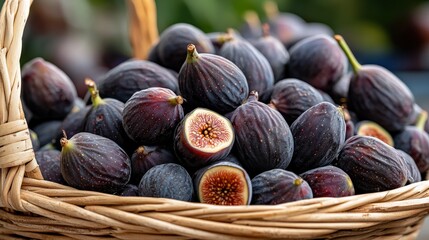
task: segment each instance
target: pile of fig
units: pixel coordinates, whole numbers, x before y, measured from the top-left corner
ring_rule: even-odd
[[[22,67],[22,101],[31,132],[37,159],[45,179],[83,190],[96,191],[123,196],[138,196],[168,198],[186,201],[223,205],[274,204],[319,197],[340,197],[395,189],[422,180],[429,169],[429,142],[427,113],[416,102],[410,90],[396,75],[381,66],[359,64],[343,37],[327,32],[302,33],[291,42],[286,43],[279,30],[291,16],[270,18],[269,24],[248,27],[246,32],[229,29],[224,32],[205,33],[193,25],[181,23],[173,25],[166,29],[151,50],[147,60],[129,59],[95,80],[85,79],[89,98],[85,101],[77,97],[76,90],[69,77],[52,63],[37,57]]]

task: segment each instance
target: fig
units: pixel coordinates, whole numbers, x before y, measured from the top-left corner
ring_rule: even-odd
[[[170,26],[163,31],[159,38],[158,47],[157,46],[159,60],[160,65],[178,72],[181,68],[186,57],[186,51],[184,51],[188,44],[192,43],[195,47],[198,52],[203,53],[207,53],[214,54],[215,50],[210,40],[203,31],[192,25],[185,23],[178,23]]]
[[[151,87],[162,87],[170,89],[174,92],[178,94],[178,85],[177,78],[167,69],[155,63],[144,60],[131,59],[118,65],[109,71],[97,83],[101,97],[106,98],[113,98],[125,103],[135,92]]]
[[[419,169],[414,160],[410,155],[403,151],[397,148],[398,154],[402,156],[406,164],[407,168],[407,184],[409,184],[421,181],[422,179],[422,174],[421,174]]]
[[[298,79],[283,79],[275,84],[271,96],[270,104],[269,105],[273,107],[281,113],[288,123],[290,125],[304,112],[311,107],[323,101],[321,94],[313,87],[309,84],[305,82]]]
[[[335,105],[336,104],[335,102],[330,95],[326,92],[319,89],[317,89],[318,91],[321,95],[323,99],[323,101],[331,103]]]
[[[398,154],[397,150],[378,139],[374,137],[356,135],[348,139],[340,151],[334,165],[340,168],[349,175],[354,185],[357,194],[384,191],[401,187],[405,185],[407,181],[407,168],[403,158]]]
[[[245,39],[256,39],[260,38],[263,34],[262,29],[261,22],[259,18],[258,13],[252,10],[247,10],[244,14],[243,18],[244,22],[240,29],[240,35]]]
[[[348,92],[350,84],[350,81],[354,73],[350,71],[345,74],[336,82],[332,88],[328,93],[330,95],[334,102],[340,105],[345,105],[347,102]]]
[[[313,193],[313,197],[339,197],[350,196],[355,194],[355,190],[351,179],[348,174],[341,169],[337,167],[330,165],[309,170],[299,175],[310,185]]]
[[[101,98],[96,85],[95,82],[89,79],[86,79],[85,82],[91,95],[92,105],[85,117],[83,131],[93,133],[110,139],[115,142],[125,150],[127,151],[126,147],[130,147],[132,143],[124,129],[123,124],[122,117],[122,113],[124,109],[125,104],[120,101],[116,99],[110,98]]]
[[[131,168],[132,170],[130,182],[138,184],[145,173],[151,168],[157,165],[168,163],[179,163],[173,152],[164,147],[160,146],[139,146],[133,153],[131,156]]]
[[[133,184],[126,184],[125,187],[116,193],[115,194],[115,195],[124,196],[139,196],[139,190],[138,186],[137,186]]]
[[[35,152],[35,157],[38,164],[41,172],[44,179],[49,181],[58,183],[63,185],[67,185],[67,184],[62,175],[60,163],[61,163],[61,152],[57,150],[41,150]]]
[[[249,91],[256,91],[260,93],[264,92],[267,89],[272,87],[274,83],[274,76],[270,64],[266,58],[251,44],[246,40],[238,38],[235,38],[230,35],[230,36],[222,46],[218,55],[222,56],[231,61],[242,71],[247,81],[248,85]]]
[[[121,147],[113,141],[107,138],[94,134],[86,132],[79,132],[69,139],[65,137],[61,139],[62,150],[61,151],[61,173],[68,185],[78,189],[103,192],[108,193],[114,193],[122,189],[129,182],[131,174],[131,163],[129,157]]]
[[[62,131],[58,131],[58,133],[55,140],[55,147],[60,150],[61,146],[60,141],[63,136],[63,132],[64,130],[66,134],[69,138],[70,137],[74,136],[75,134],[83,131],[86,117],[87,114],[91,108],[91,106],[86,106],[86,107],[79,110],[73,111],[69,113],[61,123],[60,129],[62,130]]]
[[[253,195],[252,196],[252,204],[257,205],[273,205],[306,199],[310,199],[313,198],[313,192],[308,183],[303,179],[294,173],[283,169],[273,169],[260,173],[251,180]]]
[[[283,44],[276,38],[271,35],[268,23],[262,26],[263,30],[263,36],[251,42],[254,47],[262,53],[268,61],[272,69],[274,77],[274,81],[277,82],[285,78],[285,66],[288,62],[290,57],[289,53]]]
[[[246,78],[242,71],[233,63],[227,59],[217,55],[206,53],[199,54],[196,48],[193,44],[189,44],[187,48],[187,56],[185,62],[180,70],[178,79],[180,92],[182,96],[192,108],[200,107],[210,109],[221,114],[233,111],[236,108],[248,97],[249,89]]]
[[[321,35],[317,35],[305,38],[296,43],[289,51],[290,57],[287,67],[287,73],[289,78],[296,78],[304,81],[316,88],[324,91],[329,92],[332,88],[346,72],[347,68],[347,59],[345,55],[332,37],[323,34]]]
[[[352,119],[350,112],[347,108],[343,107],[344,119],[345,119],[346,127],[346,136],[345,138],[346,140],[352,136],[356,135],[355,134],[355,123]]]
[[[243,167],[249,174],[252,177],[262,172],[275,168],[285,169],[291,161],[294,147],[294,141],[288,124],[281,114],[267,105],[258,101],[258,93],[252,91],[247,101],[235,110],[231,120],[233,126],[235,130],[236,137],[235,146],[238,157]]]
[[[39,119],[50,120],[63,119],[73,108],[77,94],[76,89],[71,80],[64,72],[55,65],[40,58],[35,58],[24,65],[22,69],[22,96],[25,104],[31,112],[33,118]]]
[[[61,131],[61,125],[62,121],[58,120],[52,120],[44,122],[43,122],[32,128],[32,129],[37,135],[40,146],[42,147],[48,144],[53,143],[55,142],[57,134],[62,132]]]
[[[136,92],[126,103],[122,115],[124,128],[129,137],[139,144],[144,145],[154,145],[167,142],[172,140],[175,128],[184,116],[184,111],[182,106],[183,100],[182,96],[178,96],[171,90],[166,88],[156,87],[152,87]]]
[[[298,117],[290,127],[294,140],[295,146],[292,160],[288,168],[289,170],[299,174],[314,168],[330,165],[337,156],[340,149],[345,142],[346,128],[343,112],[341,107],[337,107],[329,102],[321,102],[308,109]]]
[[[203,108],[196,108],[185,116],[176,128],[174,136],[174,150],[180,161],[189,169],[197,169],[216,161],[226,157],[230,152],[233,146],[235,139],[234,130],[229,120],[216,112]]]
[[[348,107],[357,114],[358,118],[362,120],[368,120],[376,122],[389,132],[402,131],[409,122],[413,114],[414,97],[409,89],[398,77],[388,70],[381,66],[377,65],[360,65],[351,51],[344,39],[339,34],[334,37],[347,56],[353,68],[353,75],[350,82],[347,100]]]
[[[179,200],[184,201],[192,201],[194,193],[193,182],[191,177],[188,173],[185,168],[178,164],[172,163],[167,163],[165,164],[157,165],[148,170],[144,175],[141,180],[138,187],[140,196],[150,197],[167,198]]]
[[[394,143],[391,134],[378,124],[372,121],[367,120],[363,120],[356,123],[355,127],[356,135],[366,136],[370,136],[375,137],[379,139],[389,145],[393,147]]]
[[[393,136],[394,147],[398,149],[402,150],[408,154],[413,158],[419,169],[421,173],[425,172],[429,170],[429,135],[424,130],[424,125],[427,120],[427,111],[422,111],[418,118],[417,122],[415,126],[406,126],[404,130],[398,133]]]
[[[198,170],[194,175],[193,182],[194,180],[194,188],[196,192],[198,200],[202,203],[217,205],[249,205],[252,197],[252,190],[251,181],[246,171],[238,165],[234,163],[221,161],[210,165]]]

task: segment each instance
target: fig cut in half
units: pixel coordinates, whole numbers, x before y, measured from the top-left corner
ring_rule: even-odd
[[[235,137],[233,128],[231,123],[228,119],[217,113],[208,109],[202,108],[196,108],[185,116],[176,129],[174,148],[176,154],[186,167],[191,168],[200,168],[225,157],[229,154],[233,146]]]
[[[198,198],[199,202],[216,205],[250,205],[252,193],[251,181],[246,171],[238,165],[230,162],[221,161],[201,169],[196,172],[194,179],[195,188]]]

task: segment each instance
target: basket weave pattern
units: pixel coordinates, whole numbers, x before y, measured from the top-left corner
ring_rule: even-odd
[[[35,160],[28,129],[20,101],[20,58],[22,42],[21,40],[32,0],[6,0],[1,12],[0,25],[0,144],[0,239],[96,239],[103,238],[138,239],[249,239],[253,238],[276,239],[308,239],[321,238],[344,239],[365,239],[379,237],[383,239],[413,239],[417,236],[423,220],[429,210],[429,181],[420,182],[390,191],[339,198],[318,198],[271,206],[239,206],[229,207],[185,202],[167,199],[139,197],[121,197],[96,192],[77,190],[70,187],[43,180]]]

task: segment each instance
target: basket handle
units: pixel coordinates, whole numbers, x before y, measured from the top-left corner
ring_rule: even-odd
[[[22,48],[22,38],[25,27],[33,0],[6,0],[3,5],[0,17],[0,170],[0,207],[10,208],[15,210],[26,211],[21,202],[21,188],[24,176],[35,179],[44,179],[37,163],[35,157],[28,127],[24,114],[21,101],[21,78],[20,59]],[[158,35],[155,4],[154,0],[129,0],[130,23],[130,38],[133,49],[133,54],[135,58],[145,59],[151,46],[157,41]]]

